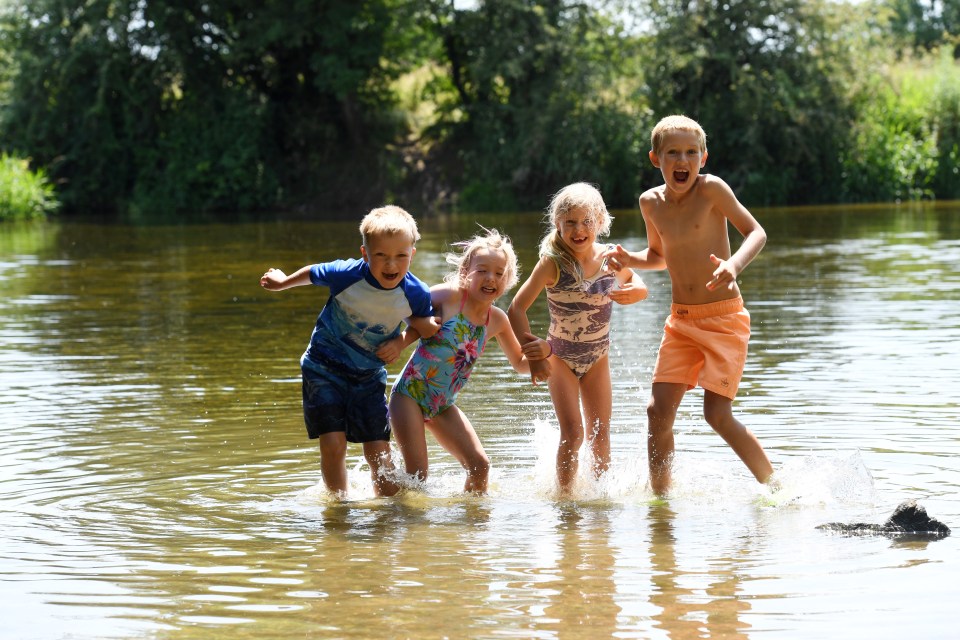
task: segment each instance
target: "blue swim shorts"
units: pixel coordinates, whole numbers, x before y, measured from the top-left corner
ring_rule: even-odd
[[[385,395],[387,372],[382,368],[369,374],[357,374],[310,361],[309,365],[301,366],[304,419],[309,438],[314,439],[331,432],[345,432],[347,442],[359,443],[384,440],[389,441],[390,432]]]

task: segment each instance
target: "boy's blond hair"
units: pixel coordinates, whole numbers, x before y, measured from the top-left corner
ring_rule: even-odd
[[[540,257],[548,257],[556,261],[574,276],[578,284],[582,282],[584,276],[578,262],[573,255],[570,249],[562,239],[557,229],[568,212],[583,208],[588,214],[598,238],[609,234],[613,218],[609,213],[601,195],[596,186],[581,182],[568,185],[554,195],[548,207],[547,218],[550,228],[541,241],[539,253]]]
[[[411,246],[421,239],[416,222],[408,212],[396,205],[388,205],[371,210],[361,221],[359,229],[362,236],[364,246],[367,246],[369,239],[374,236],[391,236],[401,234],[405,235],[410,241]]]
[[[497,229],[484,229],[485,235],[477,235],[469,240],[455,243],[451,245],[460,251],[446,254],[446,262],[457,268],[445,276],[445,282],[461,287],[466,284],[470,266],[474,255],[480,250],[485,249],[495,252],[502,252],[506,258],[506,265],[504,273],[504,293],[515,286],[519,278],[517,257],[509,236],[501,235]]]
[[[697,136],[701,152],[707,152],[706,135],[702,127],[694,120],[688,117],[681,115],[671,115],[663,118],[655,125],[651,133],[651,149],[655,155],[659,155],[665,136],[669,133],[677,131],[688,132],[692,132]]]

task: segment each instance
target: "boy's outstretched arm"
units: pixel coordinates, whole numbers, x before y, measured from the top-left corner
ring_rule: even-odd
[[[661,270],[666,268],[666,263],[662,255],[650,247],[638,252],[631,252],[627,250],[621,245],[617,244],[614,248],[607,251],[603,257],[607,259],[611,270],[616,271],[626,268],[634,268],[648,270]]]
[[[725,285],[729,288],[733,287],[737,277],[748,266],[764,247],[767,239],[766,232],[752,214],[738,200],[730,187],[721,179],[711,175],[711,180],[705,184],[709,187],[707,192],[714,205],[744,237],[739,248],[727,261],[711,253],[710,258],[717,268],[713,273],[713,277],[706,285],[708,289],[712,290]]]
[[[311,266],[308,265],[288,276],[281,270],[273,268],[267,270],[260,279],[260,286],[269,291],[280,291],[297,286],[307,285],[311,284],[310,273]]]

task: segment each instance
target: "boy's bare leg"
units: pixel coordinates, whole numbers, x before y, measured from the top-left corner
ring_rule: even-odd
[[[322,476],[327,489],[339,497],[345,496],[348,488],[345,458],[347,449],[346,434],[342,432],[332,432],[321,434],[319,438]]]
[[[594,477],[599,479],[609,468],[611,455],[610,438],[609,432],[612,412],[612,386],[607,356],[603,356],[580,380],[580,391],[586,432],[585,436],[592,455]]]
[[[704,399],[704,416],[710,426],[726,441],[745,464],[759,482],[764,483],[769,479],[773,472],[772,465],[759,442],[752,432],[734,417],[732,411],[732,399],[705,390]]]
[[[392,471],[394,467],[390,454],[390,445],[388,441],[382,440],[363,443],[364,456],[371,469],[371,478],[375,494],[379,496],[394,496],[399,490],[399,486],[383,475],[383,471]]]
[[[584,439],[584,430],[580,404],[580,386],[579,381],[570,369],[556,358],[548,384],[560,430],[560,438],[556,458],[558,486],[562,494],[568,494],[575,482],[579,465],[579,451]]]
[[[674,451],[674,437],[673,428],[678,407],[686,391],[686,385],[679,383],[661,383],[652,383],[651,397],[647,407],[648,423],[648,439],[647,443],[650,480],[651,489],[657,496],[662,496],[669,490],[671,482],[671,472],[670,468]]]

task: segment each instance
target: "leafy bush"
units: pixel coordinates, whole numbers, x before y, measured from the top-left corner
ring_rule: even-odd
[[[53,186],[49,182],[44,171],[40,169],[34,172],[30,170],[28,160],[14,157],[5,153],[0,156],[0,220],[19,220],[43,217],[56,211],[58,204]]]
[[[878,202],[935,198],[944,199],[960,197],[960,182],[957,168],[960,161],[960,66],[946,54],[941,59],[930,58],[901,62],[889,76],[877,75],[870,87],[859,100],[859,113],[854,123],[849,147],[842,157],[845,200]]]

